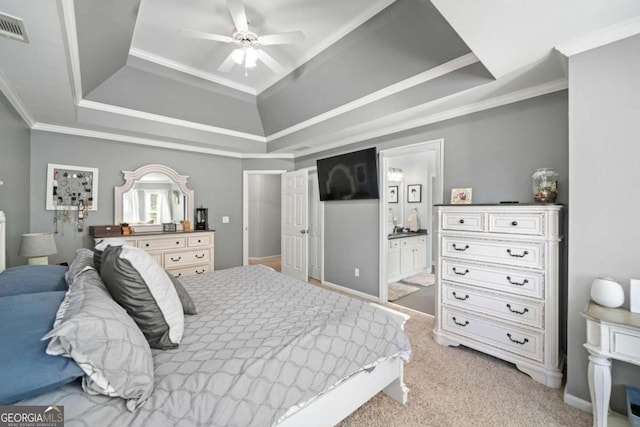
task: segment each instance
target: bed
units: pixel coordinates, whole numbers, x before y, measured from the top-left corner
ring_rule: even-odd
[[[78,380],[36,396],[20,400],[17,405],[64,405],[66,426],[105,425],[133,426],[154,425],[270,426],[335,425],[381,390],[400,403],[406,403],[407,390],[403,382],[403,364],[410,359],[411,351],[403,326],[408,316],[377,305],[363,302],[301,282],[262,266],[244,266],[181,279],[182,283],[196,305],[198,314],[184,316],[184,335],[179,347],[167,350],[152,349],[154,379],[153,392],[133,412],[124,398],[86,393]],[[85,266],[82,271],[92,271]]]

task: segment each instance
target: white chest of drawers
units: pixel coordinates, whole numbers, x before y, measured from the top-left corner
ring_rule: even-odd
[[[549,387],[559,388],[562,384],[562,357],[559,344],[559,267],[561,235],[561,205],[448,205],[435,207],[437,247],[437,268],[436,319],[433,335],[436,342],[443,345],[464,345],[513,363],[522,371]]]
[[[161,266],[176,277],[181,277],[214,271],[214,231],[193,231],[191,232],[161,233],[144,233],[121,236],[116,236],[131,245],[143,249],[156,259]],[[103,238],[95,238],[95,244],[99,243]]]

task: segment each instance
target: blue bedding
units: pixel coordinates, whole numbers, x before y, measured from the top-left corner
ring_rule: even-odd
[[[0,274],[0,297],[13,295],[43,292],[62,291],[67,291],[67,284],[65,278],[67,267],[54,265],[27,265],[9,268]]]

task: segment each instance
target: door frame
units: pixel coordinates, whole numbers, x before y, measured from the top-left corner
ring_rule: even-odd
[[[325,283],[324,278],[324,267],[325,263],[324,250],[325,236],[324,232],[325,228],[325,203],[319,200],[319,199],[314,203],[318,203],[318,210],[320,218],[319,225],[321,229],[320,249],[322,253],[321,255],[320,272],[320,281],[323,285]],[[316,165],[311,167],[303,168],[299,169],[301,170],[306,169],[309,178],[315,175],[317,183],[318,179],[318,174]],[[311,200],[311,194],[309,194],[309,199],[308,204]]]
[[[249,219],[249,187],[248,185],[249,175],[281,175],[288,170],[244,170],[243,173],[243,265],[248,265],[249,253],[249,231],[248,227]]]
[[[390,158],[421,152],[434,152],[436,169],[435,174],[434,186],[435,190],[432,195],[432,205],[443,203],[444,197],[444,149],[443,151],[444,138],[439,139],[382,150],[379,151],[379,181],[380,189],[379,218],[379,234],[380,238],[379,243],[379,303],[383,304],[388,302],[388,292],[386,276],[387,270],[388,243],[386,219],[387,205],[387,193],[386,189],[388,184],[387,172]],[[433,224],[428,224],[430,234],[433,239]]]

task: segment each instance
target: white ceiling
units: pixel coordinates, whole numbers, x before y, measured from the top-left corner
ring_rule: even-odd
[[[395,1],[391,0],[321,0],[272,0],[268,1],[252,0],[243,0],[250,30],[259,36],[301,30],[305,35],[305,39],[299,43],[261,47],[284,67],[284,71],[277,74],[262,63],[246,72],[244,66],[236,65],[228,72],[217,71],[218,67],[237,46],[233,44],[192,38],[179,33],[180,29],[207,32],[230,37],[236,31],[225,0],[142,0],[135,28],[130,54],[173,68],[201,76],[207,76],[209,80],[256,95],[276,82]]]
[[[291,100],[292,108],[320,105],[313,96],[335,96],[329,89],[342,82],[341,91],[367,83],[338,66],[327,70],[325,58],[334,59],[356,45],[361,34],[380,51],[398,46],[372,32],[349,32],[377,13],[387,16],[408,5],[434,5],[472,52],[455,59],[468,66],[478,60],[495,78],[437,99],[418,98],[410,107],[393,100],[393,96],[408,92],[415,94],[422,83],[437,78],[439,72],[456,73],[450,66],[429,68],[413,76],[405,76],[355,100],[316,112],[314,116],[289,125],[286,131],[262,135],[246,134],[233,128],[202,123],[193,115],[186,119],[167,113],[123,108],[119,101],[96,103],[82,97],[78,68],[75,18],[87,25],[82,14],[75,16],[73,6],[102,4],[95,0],[0,0],[0,12],[24,18],[30,43],[26,44],[0,37],[0,89],[32,129],[79,135],[216,154],[244,156],[301,156],[424,125],[566,88],[567,82],[554,48],[568,55],[640,33],[640,0],[485,0],[382,0],[373,2],[364,0],[275,0],[271,1],[245,0],[250,29],[261,34],[301,30],[308,36],[302,44],[285,47],[266,47],[271,55],[291,70],[326,48],[316,60],[299,68],[261,96],[282,92],[313,74],[326,85],[313,88],[312,96]],[[224,0],[142,0],[131,45],[123,44],[123,59],[129,47],[132,62],[141,58],[155,62],[152,66],[165,70],[167,78],[178,76],[195,80],[192,87],[228,85],[225,91],[240,94],[235,89],[257,94],[283,77],[260,65],[246,77],[240,67],[222,76],[216,69],[232,48],[225,44],[182,37],[176,31],[181,28],[232,35],[234,28]],[[374,105],[379,99],[382,106],[376,117],[358,117],[358,109]],[[112,6],[114,16],[104,21],[113,28],[124,21]],[[219,116],[226,106],[213,104],[211,116]],[[242,96],[256,108],[256,97],[242,92]],[[176,100],[182,94],[175,92],[172,104],[193,108]],[[389,70],[399,68],[400,62],[388,61]],[[98,31],[94,36],[100,42],[108,38]],[[370,75],[380,75],[383,70],[371,70]],[[331,44],[344,36],[343,40],[331,48]],[[96,43],[98,55],[105,52]],[[404,47],[402,39],[394,41]],[[445,46],[439,38],[437,46]]]

